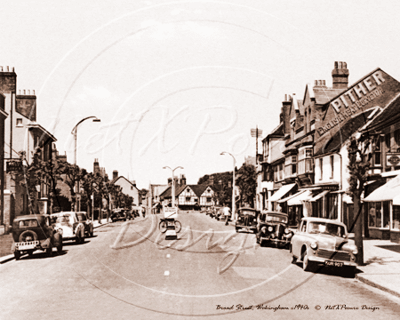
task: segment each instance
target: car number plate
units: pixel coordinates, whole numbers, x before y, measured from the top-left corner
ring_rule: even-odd
[[[39,241],[31,241],[33,242],[29,242],[17,243],[16,246],[17,246],[19,250],[25,250],[34,249],[39,243]]]
[[[170,226],[175,226],[175,222],[169,222],[171,221],[167,222],[167,225]]]
[[[326,266],[341,267],[343,267],[343,262],[332,261],[330,260],[326,260],[325,263]]]

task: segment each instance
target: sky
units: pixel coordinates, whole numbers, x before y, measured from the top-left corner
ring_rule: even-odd
[[[335,61],[346,61],[350,72],[349,83],[353,83],[378,66],[400,81],[400,61],[397,50],[400,46],[398,34],[400,5],[399,1],[271,1],[267,0],[179,1],[72,0],[68,1],[33,0],[11,1],[0,0],[0,66],[14,67],[17,74],[17,90],[35,90],[37,97],[37,121],[57,138],[57,148],[60,154],[66,154],[69,162],[74,162],[74,147],[72,129],[82,118],[95,115],[102,122],[83,121],[78,128],[77,164],[91,171],[96,158],[111,178],[113,170],[135,182],[139,188],[148,188],[150,184],[166,184],[175,167],[175,175],[184,174],[189,184],[195,184],[202,175],[233,170],[233,158],[239,168],[247,156],[254,156],[256,152],[256,139],[250,135],[251,129],[258,127],[262,132],[258,144],[261,153],[261,140],[279,124],[280,110],[285,94],[296,95],[299,100],[303,97],[306,85],[321,79],[332,85],[331,73]]]

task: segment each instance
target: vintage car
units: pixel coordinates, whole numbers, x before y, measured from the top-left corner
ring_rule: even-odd
[[[80,216],[85,228],[85,236],[92,237],[93,237],[93,233],[94,227],[93,222],[88,216],[86,212],[77,212],[78,221]]]
[[[111,214],[111,218],[112,222],[115,222],[119,220],[124,220],[125,222],[127,218],[124,210],[120,208],[116,208],[118,209],[114,209]]]
[[[292,263],[302,262],[302,266],[305,271],[316,271],[318,265],[327,266],[338,268],[346,268],[346,273],[352,277],[355,277],[357,248],[353,240],[349,239],[346,227],[343,223],[333,220],[328,219],[307,217],[303,218],[298,229],[293,236],[291,240],[290,249],[292,256]]]
[[[57,248],[58,253],[62,253],[62,236],[60,232],[55,232],[51,224],[50,217],[47,215],[25,215],[16,217],[13,222],[12,227],[12,236],[14,241],[11,250],[14,254],[16,260],[20,259],[21,255],[28,253],[31,257],[34,251],[39,250],[45,251],[49,257],[51,256],[53,247]]]
[[[252,232],[256,233],[257,225],[257,217],[258,211],[255,209],[248,207],[243,207],[238,210],[238,216],[235,225],[236,233],[240,230],[252,231]]]
[[[286,213],[280,212],[264,211],[258,215],[257,220],[257,229],[256,238],[257,242],[261,245],[264,243],[269,243],[273,244],[277,247],[284,247],[289,245],[292,237],[293,233],[288,227],[288,216]]]
[[[62,233],[62,237],[63,241],[74,240],[78,243],[83,243],[85,238],[85,227],[83,222],[82,217],[75,212],[58,212],[60,213],[55,213],[51,215],[52,222],[55,229]]]

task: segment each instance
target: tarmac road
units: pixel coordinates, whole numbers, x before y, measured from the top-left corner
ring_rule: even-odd
[[[28,314],[30,319],[236,319],[265,319],[271,317],[279,319],[306,319],[315,317],[326,319],[374,319],[378,318],[397,319],[400,311],[400,299],[369,287],[355,279],[345,278],[332,271],[315,274],[305,272],[298,266],[292,264],[288,250],[260,246],[255,243],[255,236],[250,233],[235,233],[234,228],[200,213],[181,213],[179,218],[183,226],[177,241],[165,241],[165,236],[159,232],[157,226],[160,215],[153,215],[127,222],[116,222],[95,230],[95,237],[87,239],[86,244],[78,245],[72,242],[65,245],[63,254],[49,258],[39,253],[0,265],[0,319],[25,319]]]

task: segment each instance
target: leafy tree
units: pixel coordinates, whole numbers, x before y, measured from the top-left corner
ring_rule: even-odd
[[[354,204],[354,212],[356,213],[354,221],[349,231],[352,232],[354,228],[355,242],[358,252],[356,262],[360,265],[364,264],[362,231],[362,219],[361,215],[362,211],[361,200],[361,195],[364,190],[364,186],[367,179],[368,172],[370,165],[366,155],[360,149],[361,141],[355,138],[352,138],[348,147],[349,163],[348,167],[350,175],[349,182],[349,188],[347,192],[351,197]]]
[[[67,162],[62,162],[61,165],[62,181],[69,187],[71,196],[73,203],[77,203],[77,198],[75,190],[76,185],[77,187],[78,182],[81,182],[87,174],[87,173],[86,169],[82,169],[78,166]],[[85,202],[82,199],[81,200],[81,202]]]
[[[240,190],[241,198],[244,202],[249,204],[252,207],[254,207],[254,201],[256,194],[256,183],[257,185],[256,176],[256,171],[254,166],[252,165],[243,164],[241,168],[238,171],[236,180],[236,184]]]

